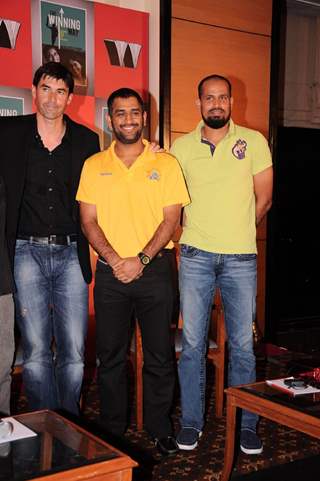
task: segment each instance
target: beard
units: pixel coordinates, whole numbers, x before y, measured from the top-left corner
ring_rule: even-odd
[[[116,138],[120,143],[128,145],[129,144],[133,144],[137,142],[141,138],[144,126],[143,128],[143,126],[135,133],[133,137],[128,137],[121,131],[117,129],[113,126],[113,131],[114,135]]]
[[[213,129],[219,129],[225,126],[229,121],[231,116],[231,111],[229,114],[224,117],[222,117],[216,116],[212,114],[206,117],[205,117],[202,112],[202,118],[205,124],[209,127]]]

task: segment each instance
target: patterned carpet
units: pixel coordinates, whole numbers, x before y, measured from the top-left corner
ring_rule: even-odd
[[[99,405],[97,395],[97,388],[95,380],[87,373],[84,389],[84,403],[82,424],[137,460],[139,466],[134,473],[134,481],[211,481],[218,480],[223,466],[225,430],[225,417],[220,420],[216,419],[214,414],[213,369],[210,364],[208,368],[207,411],[207,422],[198,448],[188,453],[184,451],[171,458],[163,458],[157,452],[146,432],[137,432],[135,428],[134,415],[124,441],[107,438],[99,429],[97,424]],[[259,425],[259,433],[265,446],[262,455],[250,456],[238,452],[232,479],[236,481],[240,476],[251,472],[263,470],[271,467],[320,454],[320,442],[300,433],[262,418]],[[268,378],[287,375],[288,367],[297,357],[288,354],[283,356],[268,358],[262,356],[258,358],[257,369],[259,380]],[[14,384],[14,413],[27,411],[25,398],[20,388],[20,384],[17,380]],[[177,394],[173,414],[174,427],[178,430],[179,406],[179,399]],[[271,477],[272,481],[282,481],[282,478]],[[309,475],[305,475],[301,481],[307,481]]]

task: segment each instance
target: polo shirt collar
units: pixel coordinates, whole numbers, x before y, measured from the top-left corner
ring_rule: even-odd
[[[115,146],[116,142],[117,141],[113,140],[110,146],[110,148],[113,159],[117,159],[125,169],[129,170],[137,164],[139,164],[144,159],[147,152],[149,152],[149,147],[150,143],[145,139],[142,139],[142,141],[144,145],[144,149],[140,155],[138,156],[136,160],[132,166],[128,169],[118,157],[116,153],[115,152]]]

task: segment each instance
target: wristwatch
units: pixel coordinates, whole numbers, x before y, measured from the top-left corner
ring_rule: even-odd
[[[151,257],[143,252],[140,252],[136,255],[139,257],[140,261],[144,266],[148,265],[151,261]]]

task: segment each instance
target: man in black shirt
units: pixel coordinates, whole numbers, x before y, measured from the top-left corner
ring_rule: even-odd
[[[91,281],[91,270],[88,244],[80,230],[78,208],[75,196],[83,163],[86,158],[100,150],[97,134],[72,120],[63,113],[72,100],[74,83],[71,73],[59,63],[49,62],[37,69],[33,79],[32,94],[37,109],[36,114],[0,119],[0,167],[6,185],[8,206],[7,217],[7,234],[9,253],[12,264],[14,258],[14,275],[17,291],[15,295],[18,325],[21,333],[24,360],[23,379],[30,409],[60,408],[77,415],[83,374],[84,342],[87,330],[88,308],[88,294],[87,283]]]
[[[3,180],[0,175],[0,274],[0,363],[0,415],[8,415],[10,412],[10,398],[11,376],[11,370],[14,353],[14,313],[12,293],[13,288],[13,284],[5,236],[5,215],[6,209],[5,188]]]

